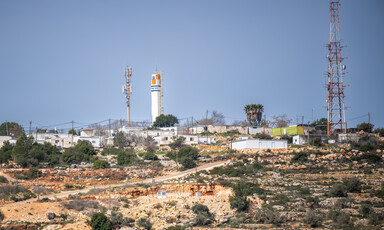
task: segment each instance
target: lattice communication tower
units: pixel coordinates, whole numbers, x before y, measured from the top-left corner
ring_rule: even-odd
[[[125,73],[126,83],[127,84],[123,85],[123,94],[127,95],[126,96],[127,102],[126,100],[127,106],[127,125],[130,126],[130,97],[132,93],[131,76],[132,78],[132,67],[128,66],[127,66],[125,70]]]
[[[329,51],[328,58],[329,63],[328,68],[328,81],[327,86],[328,92],[327,107],[328,115],[327,132],[328,136],[333,135],[340,133],[346,133],[347,124],[345,120],[344,91],[343,74],[344,76],[343,70],[345,70],[345,65],[342,65],[342,61],[345,59],[341,56],[342,47],[340,39],[339,16],[339,8],[340,4],[338,0],[336,1],[330,1],[330,40],[327,46]]]

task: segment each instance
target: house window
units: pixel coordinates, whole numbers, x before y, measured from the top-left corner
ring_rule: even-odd
[[[92,143],[97,143],[94,141],[92,141]]]
[[[168,137],[165,137],[165,140],[168,140]]]
[[[193,141],[195,139],[191,137],[190,140],[191,141]]]

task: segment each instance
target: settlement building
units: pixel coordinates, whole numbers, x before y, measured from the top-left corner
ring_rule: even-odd
[[[242,140],[236,141],[232,143],[232,149],[240,150],[247,149],[282,149],[287,148],[287,140],[271,140],[253,139],[250,139],[246,140]]]

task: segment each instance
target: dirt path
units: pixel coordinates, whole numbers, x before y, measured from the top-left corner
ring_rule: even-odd
[[[216,167],[218,167],[226,164],[229,161],[217,161],[219,162],[214,162],[199,166],[199,167],[191,169],[181,172],[174,174],[158,177],[154,179],[152,178],[137,182],[132,183],[116,184],[106,185],[91,187],[85,189],[77,190],[66,191],[55,194],[43,196],[40,197],[40,199],[45,198],[52,199],[65,197],[70,195],[74,195],[80,193],[86,193],[90,191],[92,189],[103,189],[115,187],[121,187],[129,185],[131,185],[139,183],[152,183],[153,181],[158,182],[166,181],[167,180],[180,178],[194,173],[198,171],[208,170],[206,171],[208,171]],[[16,205],[24,203],[28,203],[32,202],[37,201],[37,198],[27,200],[6,204],[2,206],[7,206]]]

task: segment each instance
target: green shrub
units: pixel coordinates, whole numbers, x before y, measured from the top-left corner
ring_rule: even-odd
[[[282,217],[281,217],[279,212],[275,210],[272,207],[264,206],[260,209],[259,209],[255,212],[254,219],[256,222],[260,222],[264,224],[273,224],[279,226],[280,226],[283,221]]]
[[[5,217],[3,213],[0,211],[0,220],[1,222],[4,218]]]
[[[288,203],[286,202],[290,202],[290,199],[284,194],[280,193],[280,194],[275,195],[273,199],[274,201],[275,199],[275,203],[278,204],[283,204],[281,205]]]
[[[310,225],[310,227],[317,227],[321,226],[321,224],[323,220],[323,216],[319,213],[317,213],[313,211],[309,211],[305,216],[303,220],[304,223]]]
[[[93,230],[110,230],[112,229],[112,225],[110,221],[104,213],[96,213],[94,214],[93,214],[89,223]]]
[[[368,223],[372,225],[376,225],[374,226],[380,225],[382,224],[384,220],[384,216],[383,213],[379,213],[373,212],[368,216]]]
[[[195,168],[197,166],[195,162],[192,158],[184,158],[180,163],[182,164],[184,168],[188,169]]]
[[[196,218],[195,219],[194,224],[198,226],[204,226],[208,225],[213,222],[213,219],[214,217],[212,213],[210,213],[209,208],[205,205],[200,204],[196,204],[192,207],[192,211],[196,214]]]
[[[361,158],[359,159],[363,159],[365,160],[369,163],[377,163],[381,161],[381,157],[373,153],[365,153],[359,157]]]
[[[137,224],[138,226],[147,230],[153,229],[152,228],[153,224],[147,219],[149,218],[140,218],[137,222]]]
[[[134,151],[133,149],[126,149],[128,150],[120,151],[118,152],[117,159],[117,164],[121,166],[125,165],[129,165],[132,164],[138,160],[137,156]]]
[[[313,208],[319,205],[319,201],[320,201],[318,197],[317,196],[313,197],[314,196],[309,196],[306,198],[306,202],[309,203],[311,209],[312,208]]]
[[[308,162],[308,153],[302,152],[298,152],[298,154],[297,152],[291,160],[291,163],[297,163]]]
[[[108,162],[109,161],[103,160],[96,160],[93,164],[92,168],[95,169],[102,169],[109,168],[110,166]]]
[[[343,185],[341,184],[336,184],[330,189],[329,194],[332,197],[347,197],[347,194]]]
[[[144,160],[158,160],[158,158],[156,154],[152,152],[146,152],[143,157]]]
[[[244,212],[248,211],[249,207],[249,201],[245,198],[247,197],[230,197],[229,202],[230,200],[230,205],[231,209],[236,209],[237,212]]]
[[[371,214],[374,212],[372,206],[372,204],[364,203],[360,206],[359,211],[359,213],[365,218],[366,218]]]
[[[0,183],[8,183],[8,181],[4,176],[0,176]]]

